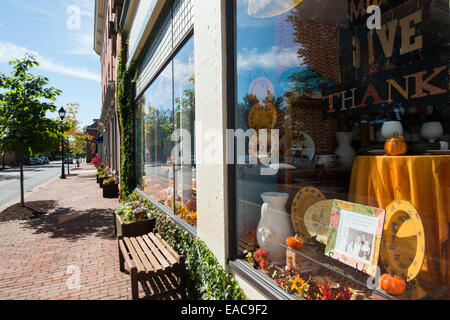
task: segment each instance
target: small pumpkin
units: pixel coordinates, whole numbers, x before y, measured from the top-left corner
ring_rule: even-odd
[[[298,235],[293,236],[295,237],[288,237],[286,240],[286,245],[290,248],[298,251],[299,250],[303,247],[304,241],[305,240],[301,239]]]
[[[380,288],[385,291],[389,294],[396,295],[400,295],[404,293],[406,289],[406,283],[403,279],[398,276],[392,276],[389,274],[382,274],[379,280],[380,284]]]
[[[404,138],[401,136],[395,136],[387,139],[384,145],[384,149],[386,154],[392,156],[399,156],[405,154],[407,150],[407,145]]]

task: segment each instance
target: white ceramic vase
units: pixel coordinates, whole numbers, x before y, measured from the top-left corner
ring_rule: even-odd
[[[437,122],[425,122],[422,126],[421,133],[423,137],[427,139],[432,143],[434,143],[436,139],[442,136],[443,132],[443,128],[441,124],[442,123],[435,121]]]
[[[390,138],[397,135],[398,136],[403,136],[403,129],[402,125],[400,121],[387,121],[383,123],[381,130],[382,135],[385,139]]]
[[[280,245],[284,244],[287,237],[293,236],[293,231],[289,215],[285,207],[289,196],[287,193],[269,192],[261,193],[261,196],[264,202],[261,208],[261,217],[257,229],[257,240],[260,248],[268,252],[270,261],[277,265],[285,263],[286,255],[286,249]]]
[[[351,145],[352,139],[352,132],[336,132],[336,136],[338,144],[338,146],[335,151],[335,153],[338,157],[338,162],[341,167],[348,168],[352,168],[353,162],[356,152]]]

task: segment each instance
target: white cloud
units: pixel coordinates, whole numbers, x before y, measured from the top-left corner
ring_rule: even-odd
[[[71,48],[65,51],[65,53],[75,55],[89,55],[93,57],[97,58],[97,56],[94,51],[93,48],[93,38],[92,34],[88,33],[75,33],[68,36],[72,39],[70,40]]]
[[[39,69],[47,71],[62,74],[78,78],[99,82],[101,81],[101,76],[98,74],[84,68],[68,66],[63,63],[58,62],[51,58],[43,56],[39,54],[24,47],[21,47],[11,43],[5,42],[0,42],[0,62],[7,63],[12,60],[23,57],[27,53],[35,56],[40,64]]]
[[[298,67],[302,65],[302,60],[298,56],[297,49],[296,47],[288,48],[281,48],[274,46],[265,51],[261,51],[256,48],[250,50],[246,49],[238,53],[237,62],[238,70],[249,70],[257,68],[266,69],[288,69]]]

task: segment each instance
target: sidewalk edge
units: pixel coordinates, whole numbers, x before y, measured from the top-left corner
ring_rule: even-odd
[[[59,176],[61,175],[56,175],[56,176],[52,178],[33,188],[31,191],[25,192],[24,197],[25,201],[27,197],[28,197],[34,192],[42,188],[43,188],[51,183],[55,180],[61,177]],[[7,208],[11,206],[20,202],[20,196],[19,196],[14,199],[1,206],[0,207],[0,213],[4,211]]]

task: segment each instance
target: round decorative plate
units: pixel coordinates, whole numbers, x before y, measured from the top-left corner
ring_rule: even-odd
[[[407,281],[411,281],[417,276],[421,269],[424,261],[425,251],[425,238],[423,225],[417,209],[409,202],[404,200],[393,200],[386,208],[385,222],[381,244],[380,253],[381,260],[387,272],[401,277]]]
[[[321,243],[326,244],[327,242],[330,219],[333,202],[333,200],[322,200],[315,203],[308,208],[305,213],[304,217],[304,221],[306,228],[309,233],[311,237],[316,236],[316,240]]]
[[[291,146],[291,152],[294,157],[299,151],[301,155],[305,156],[310,160],[314,159],[315,151],[315,145],[313,139],[307,134],[303,131],[292,131]],[[285,141],[285,135],[280,140],[280,155],[284,152],[286,146]]]
[[[274,127],[276,123],[277,119],[277,113],[276,109],[272,103],[265,101],[264,100],[264,104],[256,103],[250,108],[248,115],[248,121],[249,127],[256,130],[263,129],[270,129]]]
[[[304,0],[271,0],[262,2],[258,0],[248,0],[248,15],[257,18],[267,18],[277,16],[282,14],[290,10],[300,4]]]
[[[259,162],[264,164],[270,161],[268,154],[273,157],[277,152],[279,148],[279,141],[272,142],[271,135],[271,130],[269,129],[266,134],[267,134],[267,141],[266,146],[262,145],[259,145],[259,136],[260,138],[259,132],[250,137],[249,142],[248,150],[249,154],[249,157],[256,157]]]
[[[273,98],[274,92],[275,90],[273,84],[267,77],[262,76],[254,79],[251,83],[248,90],[249,98],[255,98],[259,100],[259,101],[263,101],[267,99],[268,98]]]
[[[313,159],[315,152],[315,145],[312,139],[309,135],[302,131],[293,131],[292,134],[292,150],[294,154],[297,151],[301,151],[303,155],[305,155],[311,160]]]
[[[291,220],[293,227],[294,231],[300,235],[303,239],[307,241],[311,238],[310,234],[307,229],[305,224],[304,219],[305,214],[309,207],[318,202],[327,199],[319,189],[312,187],[304,187],[296,193],[294,197],[291,209]]]

